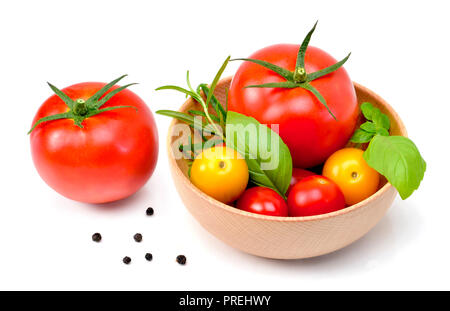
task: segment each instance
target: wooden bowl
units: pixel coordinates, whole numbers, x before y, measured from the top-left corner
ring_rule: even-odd
[[[318,256],[332,252],[344,247],[359,239],[377,224],[391,205],[397,193],[396,189],[384,180],[375,194],[357,204],[335,212],[321,215],[304,217],[278,217],[255,214],[243,211],[220,202],[205,194],[194,186],[190,181],[187,174],[188,169],[187,160],[174,158],[177,147],[173,143],[179,136],[174,131],[174,126],[180,121],[174,120],[170,126],[167,143],[169,162],[175,185],[183,202],[189,211],[206,230],[227,244],[242,251],[259,256],[277,259],[297,259]],[[382,112],[388,115],[391,121],[391,134],[407,136],[404,125],[395,111],[379,96],[370,90],[354,82],[359,105],[367,101],[378,107]],[[225,90],[230,86],[231,76],[220,81],[214,93],[220,101],[225,102]],[[189,98],[180,109],[184,113],[197,104]]]

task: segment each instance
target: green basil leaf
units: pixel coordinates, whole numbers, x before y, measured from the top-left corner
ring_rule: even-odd
[[[382,128],[388,131],[390,127],[390,122],[389,117],[381,112],[378,108],[374,107],[371,103],[367,102],[365,102],[361,104],[361,110],[363,114],[366,119],[373,122],[378,129]]]
[[[415,144],[408,138],[401,136],[387,136],[375,135],[363,155],[369,166],[370,166],[386,177],[389,182],[397,189],[402,199],[409,197],[419,186],[424,176],[426,168],[426,164]]]
[[[389,136],[389,131],[384,128],[378,128],[376,132],[378,134],[384,136]]]
[[[365,131],[371,133],[376,133],[377,129],[376,125],[373,123],[368,121],[368,122],[361,124],[360,128]]]
[[[368,102],[363,102],[360,107],[361,111],[366,119],[372,121],[373,119],[373,115],[376,108],[370,103]]]
[[[390,121],[387,115],[383,114],[378,108],[377,111],[373,116],[373,121],[377,127],[377,128],[382,129],[386,129],[384,130],[388,131],[390,127]]]
[[[354,143],[366,143],[370,141],[374,135],[374,133],[371,133],[361,129],[357,129],[354,133],[350,141]]]
[[[229,110],[227,114],[226,131],[226,145],[238,151],[246,160],[249,169],[250,179],[255,185],[271,188],[285,198],[285,194],[289,186],[292,174],[292,160],[289,149],[284,143],[278,134],[268,127],[261,124],[253,118]]]

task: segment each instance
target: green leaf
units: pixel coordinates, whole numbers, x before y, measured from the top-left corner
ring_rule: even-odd
[[[194,125],[194,117],[191,115],[185,113],[169,110],[159,110],[155,112],[158,114],[163,115],[177,119],[188,124],[189,125]]]
[[[190,90],[190,91],[194,92],[194,91],[191,85],[189,75],[189,71],[188,69],[186,76],[186,81],[188,86]]]
[[[204,111],[194,110],[189,110],[188,113],[192,115],[197,115],[199,116],[206,117],[206,115]],[[210,115],[210,116],[213,121],[220,122],[220,121],[218,117],[214,115]]]
[[[332,65],[328,67],[315,72],[310,74],[308,74],[308,80],[311,81],[312,81],[326,75],[335,71],[345,64],[345,63],[349,58],[351,54],[350,52],[345,58],[337,63]]]
[[[196,93],[189,90],[184,89],[184,88],[173,85],[167,85],[165,86],[159,87],[156,89],[155,89],[156,91],[163,90],[173,90],[178,91],[192,97],[193,98],[199,102],[202,101],[201,97],[197,94]]]
[[[198,131],[199,131],[203,138],[203,133],[210,134],[212,134],[212,132],[207,126],[207,124],[205,124],[200,121],[196,121],[195,117],[186,113],[178,112],[179,111],[165,110],[159,110],[155,113],[162,115],[174,118],[183,122],[187,124],[192,128]]]
[[[71,109],[73,108],[74,104],[74,100],[71,99],[71,98],[49,82],[46,83],[49,85],[49,86],[58,97]]]
[[[215,95],[213,94],[210,101],[211,105],[215,111],[218,117],[222,120],[226,121],[226,110],[222,105],[217,99]],[[206,84],[200,84],[199,87],[199,89],[201,89],[207,98],[209,96],[210,90]]]
[[[281,139],[279,135],[266,126],[261,124],[255,119],[232,111],[228,111],[226,129],[226,145],[238,151],[241,155],[245,157],[248,167],[251,181],[255,184],[273,189],[285,198],[285,194],[289,186],[292,174],[292,159],[288,148]]]
[[[375,135],[363,155],[364,158],[368,164],[370,166],[386,177],[389,182],[397,189],[402,199],[408,198],[419,186],[424,176],[426,168],[426,164],[415,144],[408,138],[401,136],[387,136]]]
[[[351,142],[360,143],[365,143],[370,141],[368,148],[363,155],[368,165],[386,177],[389,182],[397,189],[402,199],[406,199],[418,188],[426,170],[426,164],[415,144],[408,138],[401,136],[389,136],[390,121],[388,116],[384,114],[377,108],[368,102],[363,102],[360,107],[364,116],[368,121],[362,124],[355,132],[350,140]]]
[[[350,141],[354,143],[366,143],[370,141],[374,135],[374,133],[366,132],[366,131],[361,129],[357,129],[354,133]]]
[[[220,68],[212,82],[209,92],[206,96],[207,97],[205,102],[199,92],[201,88],[200,85],[195,92],[192,87],[189,78],[189,71],[187,71],[186,79],[188,84],[189,90],[173,85],[168,85],[157,88],[156,90],[163,90],[167,89],[174,90],[181,92],[191,97],[199,103],[200,103],[204,111],[204,115],[210,124],[213,129],[214,134],[220,136],[221,139],[224,139],[222,127],[224,122],[220,122],[220,119],[219,120],[220,126],[218,127],[211,116],[208,110],[209,104],[214,97],[214,91],[216,86],[230,59],[230,56],[228,56]],[[177,118],[181,120],[187,120],[183,122],[190,120],[184,115],[180,115],[173,111],[163,110],[159,113]],[[218,101],[216,100],[212,105],[216,105],[218,117],[220,118],[221,115],[217,106]],[[200,130],[206,131],[206,127],[202,124]],[[196,126],[195,121],[192,125],[197,129],[197,124]]]
[[[367,120],[371,121],[375,124],[377,129],[384,129],[388,132],[390,127],[390,122],[389,117],[381,112],[378,108],[374,107],[371,103],[367,102],[365,102],[361,104],[361,110],[364,116]]]
[[[365,131],[374,134],[378,134],[384,136],[389,136],[390,121],[388,116],[382,113],[379,109],[375,107],[371,104],[367,102],[361,103],[361,110],[364,116],[368,121],[362,124],[360,128]]]
[[[389,131],[390,125],[390,121],[387,115],[383,114],[380,110],[376,108],[376,112],[377,111],[373,116],[373,122],[376,124],[377,128],[384,129],[387,131]]]
[[[220,79],[220,78],[224,71],[231,57],[229,56],[228,56],[220,68],[212,82],[210,87],[210,91],[207,96],[206,102],[206,106],[207,108],[209,104],[214,93],[215,88]],[[208,112],[206,111],[205,111],[206,113]]]
[[[234,61],[239,60],[252,62],[256,64],[260,65],[276,73],[282,77],[289,81],[293,79],[293,73],[290,71],[286,69],[262,60],[245,58],[238,58],[231,61]]]
[[[360,128],[365,131],[371,133],[375,134],[377,132],[377,128],[375,124],[372,122],[371,122],[368,121],[362,124],[361,124]]]
[[[389,131],[384,128],[377,128],[376,134],[378,134],[384,136],[389,136]]]
[[[224,108],[226,113],[228,110],[228,104],[229,88],[225,88],[225,106]],[[226,121],[226,117],[225,115],[225,119]]]
[[[373,120],[373,116],[376,111],[376,109],[371,103],[367,102],[363,102],[360,107],[361,111],[366,119],[371,121]]]
[[[304,60],[306,51],[310,41],[312,35],[317,25],[318,21],[317,20],[313,27],[307,35],[301,45],[297,56],[296,67],[297,68],[304,68],[305,66]]]

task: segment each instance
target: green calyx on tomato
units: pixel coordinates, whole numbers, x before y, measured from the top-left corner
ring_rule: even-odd
[[[256,59],[242,58],[233,59],[232,61],[239,60],[248,61],[262,66],[276,73],[287,80],[283,82],[267,83],[256,85],[247,85],[246,88],[284,88],[291,89],[300,87],[312,93],[326,108],[332,117],[336,120],[336,117],[330,109],[325,99],[316,88],[311,85],[310,82],[329,74],[342,67],[351,55],[351,52],[342,60],[330,66],[312,73],[307,73],[305,66],[305,54],[311,38],[317,24],[317,21],[314,26],[306,36],[298,51],[296,64],[294,72],[268,62]]]
[[[122,75],[122,76],[114,80],[102,88],[92,96],[86,100],[81,98],[73,99],[49,82],[48,84],[55,94],[66,104],[69,109],[67,112],[47,116],[38,120],[32,127],[28,133],[29,134],[40,124],[47,121],[62,119],[73,119],[75,124],[82,129],[83,127],[82,123],[85,119],[101,113],[107,111],[124,108],[130,108],[137,109],[136,107],[130,106],[116,106],[100,109],[103,105],[115,95],[128,87],[138,83],[131,83],[113,90],[105,95],[111,88],[127,75]]]

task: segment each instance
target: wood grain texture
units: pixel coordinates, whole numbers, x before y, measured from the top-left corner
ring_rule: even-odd
[[[179,133],[174,133],[174,126],[179,122],[174,119],[169,130],[167,144],[169,163],[176,188],[183,202],[189,211],[206,230],[227,244],[242,251],[258,256],[277,259],[297,259],[317,256],[329,253],[342,248],[359,239],[377,224],[392,204],[397,192],[391,185],[384,180],[381,184],[380,188],[374,195],[359,203],[339,211],[323,215],[304,217],[276,217],[254,214],[240,210],[217,201],[203,193],[192,184],[187,176],[188,165],[184,159],[175,159],[174,153],[178,152],[173,142],[179,137]],[[359,104],[367,100],[382,110],[391,120],[391,134],[407,136],[405,127],[397,114],[381,97],[361,85],[354,82]],[[226,89],[230,86],[231,76],[220,81],[214,93],[221,102],[225,101]],[[185,112],[197,105],[189,98],[179,110]]]

